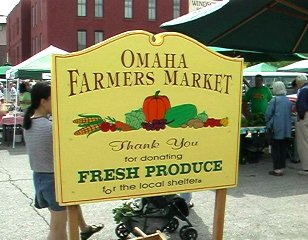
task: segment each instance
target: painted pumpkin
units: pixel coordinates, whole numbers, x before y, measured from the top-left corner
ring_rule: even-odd
[[[159,95],[160,91],[155,91],[157,92],[153,95],[155,96],[149,96],[145,98],[142,109],[145,116],[147,122],[151,122],[155,119],[164,119],[165,114],[167,110],[171,107],[170,104],[170,102],[167,96]]]

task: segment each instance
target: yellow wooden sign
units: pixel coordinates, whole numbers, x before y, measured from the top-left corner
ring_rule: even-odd
[[[198,42],[184,35],[177,33],[164,33],[153,35],[144,31],[131,31],[116,36],[82,51],[64,55],[53,55],[52,82],[52,96],[54,139],[54,150],[57,199],[63,205],[109,200],[130,198],[233,187],[237,185],[241,102],[241,86],[243,60],[230,58],[213,52]]]

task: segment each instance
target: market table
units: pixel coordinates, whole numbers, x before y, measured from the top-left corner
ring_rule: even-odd
[[[257,133],[265,133],[266,131],[266,126],[258,126],[254,127],[241,127],[240,132],[240,134]]]
[[[253,163],[258,162],[259,158],[262,153],[264,148],[268,145],[266,135],[266,126],[257,126],[253,127],[242,127],[240,130],[241,138],[240,151],[240,155],[239,160],[240,164],[244,164],[247,162]]]
[[[6,114],[8,115],[3,116],[1,122],[2,125],[14,125],[15,121],[15,116],[10,114]],[[19,115],[16,115],[16,124],[21,125],[22,125],[23,121],[23,117]]]
[[[240,163],[244,163],[246,159],[242,159],[247,155],[247,150],[256,153],[253,158],[258,158],[259,154],[265,147],[269,145],[268,140],[265,133],[266,133],[266,126],[258,126],[256,127],[243,127],[240,129],[241,139],[241,144]],[[293,125],[292,130],[292,134],[290,140],[289,138],[289,143],[288,147],[287,156],[290,160],[290,161],[294,163],[298,163],[299,161],[296,144],[295,137],[295,128]]]
[[[14,125],[15,127],[15,137],[18,136],[21,136],[21,140],[20,137],[16,138],[15,139],[15,142],[21,142],[22,140],[22,131],[23,117],[18,114],[15,115],[17,116],[10,114],[6,114],[8,115],[3,116],[0,123],[3,127],[3,142],[7,142],[9,133],[12,133],[13,136],[14,132]],[[15,123],[15,116],[16,118],[16,126]],[[16,133],[20,133],[21,134],[16,134]]]

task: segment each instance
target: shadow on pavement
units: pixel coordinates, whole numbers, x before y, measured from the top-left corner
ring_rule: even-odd
[[[200,217],[194,209],[191,209],[190,214],[190,219],[193,223],[193,227],[195,227],[198,232],[199,237],[198,237],[199,239],[208,240],[212,239],[212,234],[210,231],[209,226],[205,225],[202,219],[202,217]]]
[[[205,225],[202,219],[197,213],[194,209],[190,209],[190,213],[188,218],[191,223],[193,228],[198,231],[198,239],[206,240],[210,240],[212,239],[212,235],[209,230],[209,226]],[[187,225],[187,223],[183,221],[180,221],[180,225],[177,230],[173,233],[168,233],[164,232],[170,240],[181,240],[180,234],[180,230],[183,226]]]
[[[298,175],[297,172],[302,166],[299,164],[291,163],[288,158],[286,162],[285,175],[283,176],[272,176],[267,173],[273,169],[273,165],[272,160],[269,154],[263,154],[262,159],[260,159],[258,163],[248,164],[239,166],[238,183],[237,187],[228,189],[227,194],[234,197],[238,198],[242,198],[248,195],[260,196],[270,198],[279,198],[283,197],[303,195],[308,193],[307,182],[307,177]]]
[[[12,143],[4,142],[5,143],[1,143],[0,147],[0,151],[9,151],[7,152],[11,155],[22,155],[27,154],[27,151],[24,143],[16,143],[14,148],[13,149]]]

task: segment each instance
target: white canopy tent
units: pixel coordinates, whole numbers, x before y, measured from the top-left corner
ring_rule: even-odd
[[[54,45],[50,45],[50,46],[36,54],[19,64],[13,67],[6,71],[6,78],[9,79],[20,79],[24,78],[28,79],[32,76],[36,77],[36,79],[43,79],[44,73],[50,73],[51,65],[51,58],[52,54],[64,54],[69,53],[66,51],[58,48],[53,46]]]
[[[308,60],[302,60],[297,62],[296,62],[286,66],[279,68],[278,67],[278,71],[286,71],[297,72],[301,72],[308,73]]]
[[[17,89],[19,89],[19,83],[20,79],[30,79],[32,75],[37,77],[34,79],[41,79],[41,80],[45,79],[48,75],[50,80],[51,62],[52,54],[65,54],[69,52],[58,48],[51,45],[50,46],[26,60],[6,71],[6,79],[9,80],[17,79]],[[13,149],[15,146],[16,123],[16,109],[14,112],[14,121],[13,144]],[[17,107],[18,101],[18,95],[15,100],[15,107]]]

